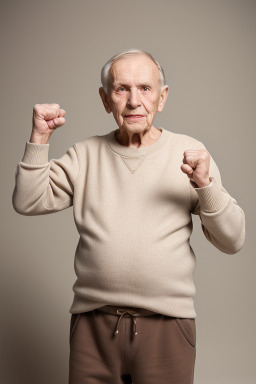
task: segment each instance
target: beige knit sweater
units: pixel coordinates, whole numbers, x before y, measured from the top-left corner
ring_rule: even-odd
[[[77,279],[73,286],[74,299],[69,313],[86,312],[107,304],[123,306],[140,307],[171,316],[195,318],[194,298],[196,290],[193,279],[196,260],[190,241],[193,226],[191,213],[200,216],[204,236],[223,253],[233,254],[239,251],[244,243],[245,233],[245,213],[222,185],[220,173],[211,155],[210,164],[211,185],[200,188],[195,188],[180,168],[183,160],[183,152],[187,149],[201,149],[206,147],[200,141],[187,135],[174,133],[162,128],[162,133],[158,140],[149,146],[138,148],[127,147],[119,144],[115,138],[115,130],[103,135],[92,136],[72,145],[60,159],[48,159],[49,144],[37,144],[26,142],[24,156],[17,166],[12,200],[14,209],[20,214],[32,216],[53,213],[73,206],[74,218],[80,237],[75,254],[75,270]]]

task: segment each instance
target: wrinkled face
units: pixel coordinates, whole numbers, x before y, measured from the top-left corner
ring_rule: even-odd
[[[112,113],[119,127],[134,132],[139,132],[148,129],[152,126],[156,113],[162,111],[165,102],[168,94],[168,85],[161,91],[158,67],[150,58],[142,54],[122,58],[113,63],[111,69],[111,81],[107,96],[101,88],[100,93],[107,113]]]

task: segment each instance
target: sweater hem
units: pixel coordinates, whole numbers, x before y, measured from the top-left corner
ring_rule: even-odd
[[[112,301],[106,302],[99,302],[96,304],[97,301],[93,302],[89,302],[86,304],[84,300],[82,301],[77,301],[75,300],[70,308],[69,313],[74,314],[92,311],[93,310],[105,305],[114,305],[122,307],[126,306],[142,308],[146,309],[151,310],[160,314],[173,317],[184,318],[195,318],[197,317],[192,298],[192,305],[185,304],[183,308],[180,302],[178,307],[174,302],[169,305],[164,307],[160,307],[156,305],[149,304],[147,305],[146,303],[142,305],[141,304],[135,305],[134,303],[125,301],[120,305]]]
[[[227,202],[228,202],[229,198],[220,188],[216,181],[212,176],[211,178],[212,180],[210,185],[204,187],[198,188],[193,187],[197,191],[200,203],[200,209],[205,212],[211,213],[215,213],[219,211],[226,206]]]
[[[47,144],[39,144],[27,142],[26,143],[24,154],[22,160],[20,161],[27,164],[36,165],[45,165],[49,162],[48,158],[49,150],[49,143]]]

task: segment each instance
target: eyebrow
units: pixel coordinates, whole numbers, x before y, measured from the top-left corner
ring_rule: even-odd
[[[114,88],[122,86],[120,87],[129,87],[129,85],[122,82],[119,82],[115,83],[112,85]],[[152,84],[151,84],[147,82],[143,82],[141,83],[137,86],[142,87],[147,87],[152,88]]]

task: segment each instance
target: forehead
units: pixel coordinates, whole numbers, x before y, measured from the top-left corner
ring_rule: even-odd
[[[143,54],[137,54],[135,55],[123,57],[114,62],[111,67],[110,72],[111,81],[114,86],[116,83],[131,84],[129,83],[144,82],[159,83],[159,70],[156,64],[147,56]]]

